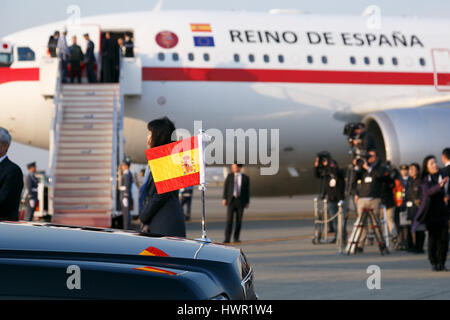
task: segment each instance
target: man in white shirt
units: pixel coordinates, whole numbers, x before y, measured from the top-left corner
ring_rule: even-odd
[[[244,208],[248,208],[250,195],[249,188],[249,177],[241,172],[242,165],[235,164],[232,165],[232,173],[229,174],[225,181],[222,205],[227,207],[227,218],[224,243],[229,243],[230,241],[233,225],[234,216],[236,216],[236,222],[234,234],[234,242],[240,242],[240,233]]]
[[[18,212],[24,182],[23,181],[23,173],[19,167],[8,159],[7,152],[11,143],[11,137],[8,131],[0,126],[0,220],[16,221],[19,219]]]
[[[61,60],[62,74],[62,82],[65,83],[67,82],[67,72],[68,74],[67,68],[70,51],[69,47],[68,47],[66,38],[67,34],[67,30],[65,28],[62,33],[62,36],[58,38],[57,48],[58,50],[58,56]]]

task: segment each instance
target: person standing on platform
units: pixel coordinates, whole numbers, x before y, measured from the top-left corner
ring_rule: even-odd
[[[87,43],[87,47],[85,57],[86,71],[89,84],[90,83],[96,83],[97,79],[96,75],[94,71],[94,65],[96,61],[95,54],[94,55],[95,47],[95,46],[92,40],[90,40],[89,34],[84,34],[84,37]]]
[[[50,55],[52,58],[56,58],[57,56],[57,50],[58,42],[60,34],[59,31],[55,31],[53,35],[51,36],[50,37],[48,43],[48,51]]]
[[[64,29],[61,37],[59,37],[57,45],[58,52],[58,56],[61,60],[62,78],[62,82],[65,83],[67,82],[67,78],[68,70],[67,70],[70,51],[68,46],[66,37],[67,35],[67,29]]]
[[[407,202],[408,216],[408,220],[413,221],[421,202],[421,184],[422,182],[420,176],[420,166],[416,163],[412,163],[409,167],[409,175],[411,178],[410,193],[409,191]],[[425,233],[426,228],[424,224],[420,224],[417,228],[415,232],[411,232],[413,247],[412,252],[415,253],[420,254],[424,253]]]
[[[115,42],[111,38],[110,32],[106,32],[105,37],[102,43],[101,53],[102,55],[102,82],[109,83],[114,82],[115,66],[115,60],[117,50],[117,46]]]
[[[23,187],[24,183],[22,170],[14,163],[9,160],[7,156],[7,152],[11,143],[11,137],[8,131],[0,126],[0,220],[17,221],[19,220],[19,216],[18,211]]]
[[[77,43],[77,38],[75,35],[72,39],[73,43],[71,47],[70,48],[70,56],[69,56],[71,68],[71,83],[74,83],[75,74],[76,75],[78,83],[81,83],[81,61],[83,60],[84,56],[80,46]]]
[[[130,34],[127,33],[125,36],[125,44],[124,42],[125,50],[125,57],[134,57],[134,44],[131,38]]]
[[[25,197],[25,201],[26,207],[24,219],[26,221],[32,221],[34,213],[35,212],[38,200],[38,181],[35,175],[36,171],[36,161],[27,165],[28,173],[25,180],[25,186],[26,190]]]
[[[122,58],[124,55],[125,49],[124,45],[123,40],[124,39],[121,38],[117,39],[117,46],[115,58],[115,67],[114,80],[115,82],[119,82],[120,78],[120,69]]]
[[[236,221],[234,233],[234,242],[240,242],[240,233],[244,209],[249,208],[250,196],[250,186],[249,177],[241,172],[242,165],[236,163],[231,166],[231,172],[227,177],[225,181],[222,204],[227,207],[227,219],[225,231],[225,238],[224,243],[230,243],[231,236],[233,225],[234,216],[236,216]]]

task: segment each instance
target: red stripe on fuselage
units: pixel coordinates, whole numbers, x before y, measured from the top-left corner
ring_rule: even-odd
[[[243,69],[232,69],[224,68],[220,69],[200,68],[172,68],[144,67],[142,74],[143,81],[207,81],[230,82],[267,82],[290,83],[312,83],[335,84],[369,84],[392,85],[434,85],[433,73],[401,72],[350,71],[303,70]]]
[[[0,84],[6,83],[8,82],[31,81],[39,81],[39,68],[20,68],[16,69],[12,68],[0,68]]]
[[[227,82],[264,82],[287,83],[355,84],[380,85],[434,85],[434,74],[423,72],[392,72],[370,71],[344,71],[312,70],[258,69],[205,68],[153,67],[143,67],[142,72],[142,81],[204,81]],[[39,68],[23,68],[19,69],[7,68],[0,68],[0,84],[9,82],[32,81],[39,81]],[[446,73],[439,73],[437,78],[438,80],[438,85],[449,85],[450,81],[450,74]]]

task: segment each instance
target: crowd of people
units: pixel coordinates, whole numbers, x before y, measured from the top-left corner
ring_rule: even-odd
[[[364,209],[371,209],[387,221],[389,235],[397,250],[403,250],[418,254],[425,252],[424,247],[426,235],[426,230],[428,235],[428,257],[433,271],[447,271],[445,265],[449,242],[449,230],[450,206],[449,202],[450,148],[445,148],[442,152],[441,158],[444,168],[438,168],[438,159],[432,155],[425,157],[421,166],[417,163],[403,164],[397,170],[389,162],[383,163],[380,158],[372,137],[365,130],[365,126],[360,124],[355,134],[356,138],[351,141],[358,150],[355,154],[350,174],[345,175],[336,162],[328,152],[322,152],[317,155],[315,166],[316,177],[322,180],[321,197],[328,199],[328,209],[331,216],[337,212],[337,205],[339,201],[354,201],[358,218]],[[364,245],[366,238],[366,230],[364,229],[355,252],[363,252]]]
[[[95,49],[95,45],[87,33],[83,36],[86,41],[86,48],[84,52],[78,44],[77,36],[72,36],[72,44],[69,46],[67,42],[67,30],[64,29],[61,36],[60,31],[55,31],[48,41],[48,51],[50,56],[56,58],[60,58],[62,71],[61,75],[63,84],[69,82],[69,72],[70,74],[70,82],[74,84],[75,78],[79,84],[82,80],[82,67],[85,66],[87,79],[89,83],[94,83],[98,82],[97,74],[95,71],[96,60]],[[134,57],[134,45],[131,34],[126,33],[123,40],[120,36],[117,40],[113,40],[110,32],[106,32],[102,40],[100,56],[101,56],[101,65],[100,82],[109,83],[118,82],[120,74],[120,64],[122,57]]]

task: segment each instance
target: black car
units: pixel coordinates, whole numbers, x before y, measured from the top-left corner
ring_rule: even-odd
[[[253,272],[242,251],[238,249],[213,243],[114,230],[55,225],[42,223],[14,222],[0,222],[0,299],[155,299],[188,300],[207,299],[226,300],[257,299],[253,282]]]

